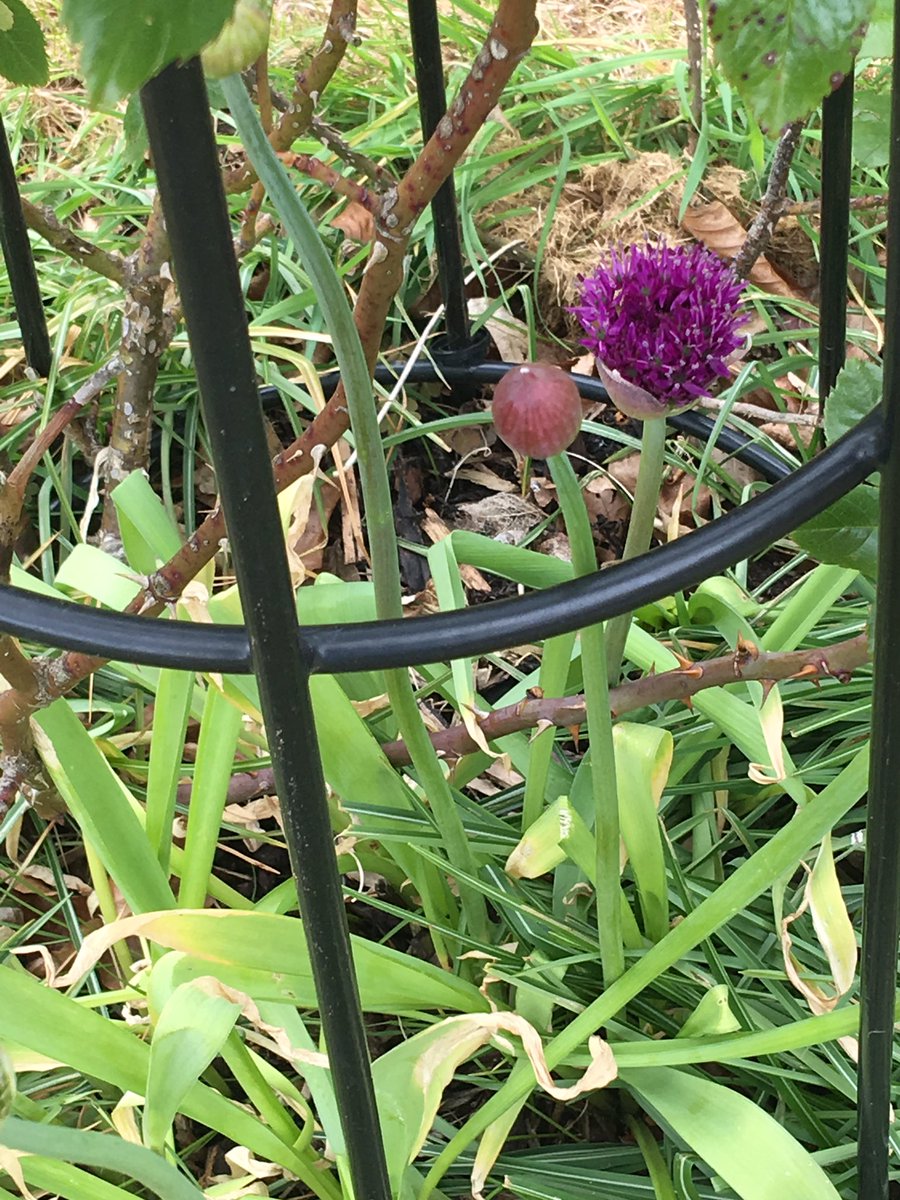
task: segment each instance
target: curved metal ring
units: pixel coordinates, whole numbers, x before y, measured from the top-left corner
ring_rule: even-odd
[[[407,666],[449,657],[474,656],[577,629],[633,609],[689,587],[762,549],[829,506],[879,467],[887,442],[880,410],[875,412],[828,450],[756,498],[677,541],[591,576],[567,582],[546,590],[484,606],[418,618],[298,628],[298,634],[312,672],[333,673]],[[250,645],[244,627],[157,620],[94,609],[4,585],[0,589],[0,630],[47,645],[147,665],[242,674],[251,672]],[[486,364],[495,379],[503,373],[504,364]]]

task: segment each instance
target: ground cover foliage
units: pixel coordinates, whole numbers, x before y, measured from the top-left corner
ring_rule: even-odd
[[[313,698],[393,1189],[396,1197],[855,1197],[855,1000],[871,679],[868,665],[877,482],[872,480],[790,540],[636,614],[602,714],[596,704],[598,630],[414,671],[314,678]],[[268,56],[206,64],[259,382],[276,388],[266,410],[300,622],[353,621],[446,609],[549,586],[625,552],[642,431],[608,405],[590,406],[563,467],[521,460],[494,437],[485,390],[461,397],[397,380],[364,393],[381,418],[375,456],[349,390],[327,401],[319,375],[342,351],[294,204],[310,210],[335,286],[352,304],[363,364],[429,355],[440,315],[428,190],[454,169],[471,317],[498,360],[538,359],[593,374],[572,313],[579,282],[617,244],[661,236],[735,257],[747,279],[748,347],[708,410],[796,466],[870,410],[880,392],[890,19],[866,5],[791,4],[788,38],[781,6],[721,2],[697,19],[665,6],[543,7],[505,0],[497,12],[468,0],[440,6],[449,97],[480,71],[480,106],[423,151],[404,7],[276,3]],[[2,1195],[339,1197],[353,1194],[254,683],[53,654],[2,637],[2,659],[2,1038],[9,1067],[0,1137]],[[75,55],[52,4],[32,6],[49,48],[49,76],[24,4],[0,2],[2,103],[49,321],[54,365],[46,382],[29,375],[6,281],[0,337],[0,442],[4,471],[0,565],[14,583],[76,602],[215,623],[241,616],[135,88],[174,56],[194,54],[216,34],[231,4],[154,4],[155,37],[94,0],[66,0],[61,15],[83,53]],[[847,367],[821,421],[816,378],[821,99],[858,56]],[[668,438],[652,538],[666,543],[751,497],[766,485],[746,467],[691,440]],[[254,157],[240,86],[249,89],[281,165]],[[365,508],[383,461],[395,518],[387,532]],[[607,734],[615,771],[591,771]],[[757,221],[771,171],[784,175]],[[811,25],[831,30],[829,45],[810,45]]]

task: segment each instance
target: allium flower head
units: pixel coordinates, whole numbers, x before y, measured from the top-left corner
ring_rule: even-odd
[[[744,343],[739,308],[743,287],[730,266],[702,246],[675,247],[649,242],[612,252],[610,263],[582,280],[581,302],[570,310],[579,318],[586,335],[581,342],[596,354],[599,374],[616,405],[627,415],[643,419],[686,407],[709,393],[709,386],[718,378],[727,376],[726,359]]]

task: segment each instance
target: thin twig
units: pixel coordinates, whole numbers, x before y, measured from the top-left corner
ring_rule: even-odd
[[[613,714],[618,717],[647,706],[673,700],[689,702],[690,698],[706,688],[751,680],[776,682],[791,679],[819,680],[824,677],[833,677],[844,682],[869,659],[868,636],[863,634],[830,647],[781,653],[760,651],[754,646],[742,644],[737,652],[711,660],[684,664],[676,669],[625,682],[610,690],[610,704]],[[577,695],[565,698],[529,699],[493,711],[479,720],[480,730],[489,742],[548,723],[561,728],[579,727],[586,722],[585,696]],[[474,752],[479,749],[464,725],[458,723],[431,735],[436,748],[450,758]],[[392,742],[381,747],[391,762],[401,764],[409,762],[402,742]]]
[[[686,38],[688,54],[688,83],[690,106],[694,127],[690,131],[688,141],[688,150],[692,155],[696,147],[698,135],[703,115],[703,44],[701,18],[698,0],[683,0],[686,29]]]
[[[285,165],[304,174],[325,186],[338,195],[344,196],[357,202],[368,211],[374,214],[379,206],[379,198],[372,190],[341,174],[318,158],[304,154],[295,154],[286,152],[279,155]]]
[[[796,202],[789,202],[785,199],[782,204],[779,216],[819,215],[821,208],[821,198],[816,198],[808,201]],[[851,211],[864,211],[887,207],[889,200],[889,193],[884,192],[863,196],[851,197],[849,204]]]
[[[767,187],[759,212],[748,230],[746,239],[734,259],[733,266],[737,276],[742,279],[747,277],[755,263],[766,251],[782,213],[781,207],[784,199],[790,167],[804,127],[805,121],[797,121],[786,126],[777,144],[770,171]]]
[[[769,423],[774,422],[786,425],[820,427],[823,421],[819,415],[811,413],[787,413],[743,402],[730,403],[719,398],[705,397],[698,400],[698,407],[719,411],[727,407],[732,414]]]
[[[387,168],[351,147],[341,136],[339,132],[314,115],[310,123],[310,132],[340,159],[352,167],[357,174],[368,180],[371,186],[377,191],[383,191],[392,185],[396,184],[396,180]]]

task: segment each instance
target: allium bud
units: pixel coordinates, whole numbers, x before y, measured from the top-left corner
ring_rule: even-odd
[[[610,253],[610,263],[582,279],[581,302],[572,308],[587,334],[581,342],[596,355],[598,372],[614,403],[628,416],[644,419],[683,409],[709,393],[711,383],[728,375],[726,361],[744,342],[740,304],[744,285],[729,265],[703,246],[677,247],[649,242]]]
[[[492,406],[494,424],[499,437],[512,449],[528,457],[545,459],[564,451],[579,433],[582,419],[582,406],[577,386],[571,376],[558,367],[544,363],[531,363],[511,368],[495,387]]]

